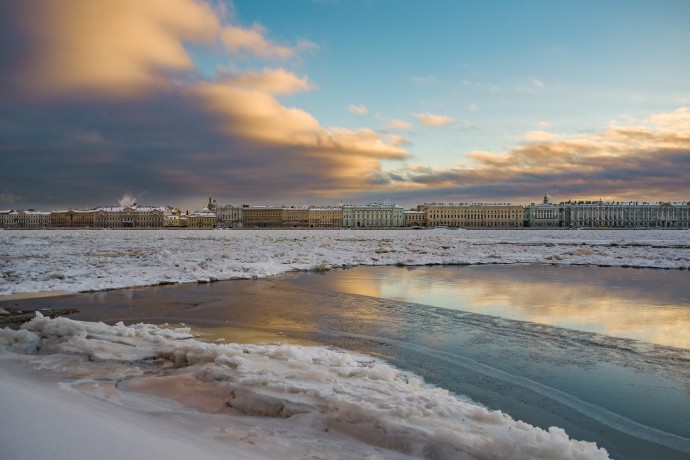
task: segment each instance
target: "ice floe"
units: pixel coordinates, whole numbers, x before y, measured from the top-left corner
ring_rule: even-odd
[[[561,428],[541,429],[516,420],[499,411],[491,411],[430,385],[375,358],[329,347],[309,347],[276,343],[263,345],[206,343],[194,339],[186,328],[171,330],[145,324],[130,325],[81,322],[64,318],[50,319],[39,314],[19,330],[0,329],[0,380],[4,398],[27,398],[22,387],[4,376],[1,363],[21,356],[46,372],[56,373],[63,382],[64,392],[86,396],[77,404],[86,405],[87,410],[74,410],[74,402],[54,410],[74,412],[83,440],[103,437],[101,422],[112,417],[113,436],[123,436],[117,426],[125,426],[133,415],[144,410],[158,414],[147,428],[153,444],[168,445],[160,435],[171,422],[174,430],[180,430],[186,415],[196,418],[192,445],[200,444],[195,458],[213,458],[213,450],[226,439],[228,449],[237,448],[236,458],[255,456],[270,458],[278,452],[286,458],[314,458],[316,446],[324,458],[336,458],[535,459],[608,459],[606,451],[589,442],[572,440]],[[21,448],[20,441],[0,432],[0,451],[26,453],[35,446]],[[98,423],[86,423],[105,402],[115,407],[102,414]],[[40,418],[42,409],[28,400],[25,405]],[[190,455],[188,447],[169,458]],[[21,411],[23,406],[12,401],[13,411]],[[69,446],[63,446],[62,458],[68,458]],[[125,436],[136,439],[129,428]],[[251,430],[252,436],[238,435]],[[30,441],[41,443],[41,436]]]
[[[264,278],[296,270],[322,270],[360,265],[495,264],[537,263],[645,267],[671,269],[690,269],[690,233],[686,230],[468,230],[435,229],[422,231],[402,230],[272,230],[148,231],[104,230],[0,231],[0,295],[49,291],[77,292],[182,282],[205,282],[228,279]]]

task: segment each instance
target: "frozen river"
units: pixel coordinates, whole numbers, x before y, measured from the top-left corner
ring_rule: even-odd
[[[41,307],[80,309],[75,319],[109,321],[187,323],[210,339],[225,336],[229,341],[274,339],[331,345],[384,358],[395,366],[423,377],[426,381],[492,409],[501,409],[512,417],[546,429],[551,426],[563,427],[572,438],[595,442],[608,450],[612,459],[687,458],[690,453],[690,359],[688,316],[687,271],[648,270],[575,266],[513,265],[509,266],[425,267],[362,267],[325,273],[292,273],[279,278],[117,290],[51,298],[0,302],[0,307],[16,304],[26,309]]]

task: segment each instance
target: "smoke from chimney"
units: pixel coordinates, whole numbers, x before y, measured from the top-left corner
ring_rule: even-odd
[[[122,196],[118,202],[120,206],[125,207],[132,206],[136,204],[136,197],[127,193]]]

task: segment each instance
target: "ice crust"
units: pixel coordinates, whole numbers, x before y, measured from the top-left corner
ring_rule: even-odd
[[[679,269],[690,268],[690,232],[686,230],[467,230],[436,229],[423,231],[405,230],[277,230],[149,231],[115,230],[28,231],[8,230],[0,231],[0,295],[52,291],[78,292],[182,282],[203,282],[228,279],[264,278],[296,270],[324,270],[361,265],[492,264],[534,263],[621,266]]]
[[[491,411],[456,397],[445,390],[424,384],[421,379],[371,357],[333,348],[275,344],[262,345],[205,343],[191,337],[188,329],[169,330],[146,324],[128,326],[76,321],[65,318],[50,319],[39,314],[19,331],[0,330],[0,352],[2,359],[28,353],[35,364],[72,380],[68,388],[73,391],[84,386],[84,382],[100,382],[120,378],[116,388],[123,393],[151,393],[151,389],[183,386],[188,390],[158,394],[178,401],[187,411],[200,410],[229,418],[251,418],[257,426],[279,423],[283,430],[305,430],[327,443],[345,442],[356,452],[359,446],[372,446],[381,452],[381,458],[417,457],[443,459],[606,459],[608,454],[593,443],[573,440],[560,428],[552,427],[547,431],[513,419],[500,411]],[[204,404],[194,401],[194,394],[189,391],[191,380],[213,398]],[[159,404],[157,411],[179,415],[181,408]],[[261,439],[263,447],[275,444],[276,439]]]

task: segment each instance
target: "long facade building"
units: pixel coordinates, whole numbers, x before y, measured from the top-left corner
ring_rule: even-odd
[[[341,207],[309,207],[309,228],[341,228],[343,224],[343,211]]]
[[[613,202],[593,201],[564,202],[560,205],[561,211],[561,221],[563,227],[581,228],[690,228],[690,202],[677,203],[663,202],[652,203],[642,202]]]
[[[457,204],[429,203],[419,207],[426,212],[426,224],[430,227],[437,227],[441,226],[467,228],[519,228],[524,226],[524,207],[510,204]]]
[[[247,206],[242,209],[243,217],[243,226],[247,228],[281,228],[283,224],[283,207],[259,206]]]
[[[23,211],[0,211],[0,228],[41,229],[50,227],[50,212],[27,210],[28,211],[21,210]]]
[[[405,217],[401,206],[390,204],[369,204],[365,205],[345,205],[342,207],[343,217],[343,226],[347,228],[381,228],[404,227],[405,223]]]
[[[337,207],[324,207],[218,206],[209,199],[209,207],[194,213],[184,213],[172,207],[108,207],[85,210],[71,210],[47,212],[30,210],[26,211],[8,210],[0,211],[0,228],[15,229],[68,228],[240,228],[398,228],[402,227],[509,228],[529,227],[534,228],[690,228],[690,202],[629,202],[571,201],[555,204],[545,195],[542,203],[533,203],[527,207],[498,203],[453,204],[429,203],[418,206],[416,210],[404,210],[401,206],[389,204],[345,205]]]

